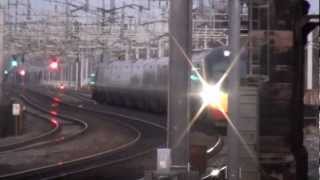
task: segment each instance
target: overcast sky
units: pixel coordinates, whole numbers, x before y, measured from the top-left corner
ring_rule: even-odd
[[[310,14],[319,14],[319,0],[307,0],[310,2],[311,6],[310,10]]]
[[[32,4],[34,10],[38,11],[40,9],[45,12],[52,11],[52,6],[48,6],[50,1],[51,0],[31,0]],[[128,4],[133,3],[141,4],[147,6],[147,4],[148,0],[115,0],[117,6],[120,6],[124,4],[124,3]],[[306,0],[310,2],[311,6],[310,10],[310,14],[319,14],[319,0]],[[103,0],[89,0],[91,8],[94,9],[97,7],[101,7],[102,5]],[[69,0],[69,2],[70,2],[81,5],[82,4],[86,1],[84,0]],[[107,9],[109,6],[110,8],[110,0],[105,0]],[[9,0],[0,0],[3,4],[7,4],[7,1]],[[205,5],[213,0],[204,0]],[[57,0],[57,1],[61,2],[65,2],[65,0]],[[197,4],[197,0],[194,0],[194,4]],[[65,8],[60,6],[61,10],[62,10]],[[155,4],[159,4],[157,2],[157,0]],[[27,0],[22,0],[25,1]]]

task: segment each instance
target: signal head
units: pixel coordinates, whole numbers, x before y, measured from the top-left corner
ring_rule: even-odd
[[[19,71],[19,75],[24,76],[26,75],[26,71],[23,69],[22,69]]]

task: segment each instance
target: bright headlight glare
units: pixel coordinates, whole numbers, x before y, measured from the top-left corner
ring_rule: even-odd
[[[203,88],[203,89],[200,93],[200,95],[204,103],[208,105],[211,104],[215,104],[215,105],[219,104],[219,103],[221,100],[220,96],[221,92],[219,88],[220,87],[208,85]]]
[[[213,108],[221,109],[222,108],[225,112],[227,108],[227,94],[220,90],[220,87],[216,85],[205,85],[200,93],[200,96],[203,102],[206,106],[209,105]]]

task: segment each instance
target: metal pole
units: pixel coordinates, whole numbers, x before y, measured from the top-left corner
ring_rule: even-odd
[[[0,3],[0,74],[1,72],[0,77],[0,84],[2,83],[3,77],[4,62],[3,59],[3,45],[4,29],[4,12]]]
[[[81,86],[81,64],[80,55],[79,53],[77,58],[76,65],[76,90],[80,90]]]
[[[240,0],[229,0],[229,4],[230,30],[229,36],[230,40],[231,60],[233,60],[239,56],[240,56],[240,9],[241,11],[240,4]],[[230,97],[229,109],[230,115],[229,113],[230,118],[236,127],[238,127],[240,115],[239,108],[239,101],[240,71],[239,61],[236,61],[235,65],[231,71],[229,77],[229,85],[230,93],[229,91]],[[240,180],[240,175],[239,171],[240,169],[239,156],[240,142],[239,138],[235,132],[229,124],[228,129],[228,169],[227,167],[228,175],[228,180]]]
[[[67,6],[65,6],[66,20],[65,33],[67,40],[70,36],[70,33],[69,35],[70,31],[70,13],[69,0],[65,0],[65,5]]]
[[[178,142],[182,134],[187,128],[189,120],[189,103],[187,94],[188,92],[189,74],[191,69],[181,49],[183,49],[190,58],[191,56],[191,38],[192,29],[191,22],[192,0],[175,0],[170,2],[170,19],[169,23],[170,41],[170,50],[169,73],[168,105],[167,142],[168,147],[172,149],[172,165],[186,167],[189,161],[189,133],[186,134],[180,142]]]
[[[306,85],[306,89],[307,89],[311,90],[313,87],[313,46],[312,41],[313,33],[310,33],[307,38],[309,43],[307,45],[307,50],[306,69]]]

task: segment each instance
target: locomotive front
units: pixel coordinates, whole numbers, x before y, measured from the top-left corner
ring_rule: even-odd
[[[190,77],[191,81],[191,91],[193,95],[191,99],[193,99],[194,103],[193,108],[191,112],[195,115],[198,113],[199,109],[203,110],[202,114],[203,118],[210,121],[214,121],[216,126],[225,126],[227,122],[225,116],[228,111],[228,75],[227,73],[229,66],[230,68],[231,60],[229,57],[231,52],[225,47],[217,47],[207,52],[206,51],[204,56],[197,58],[197,56],[193,57],[193,66]],[[246,65],[247,53],[242,53],[239,59],[240,63],[241,71],[241,78],[245,78],[246,74]]]
[[[193,68],[192,66],[190,77],[191,82],[190,85],[190,93],[191,113],[192,117],[196,118],[203,122],[208,123],[214,123],[219,126],[224,126],[226,121],[224,115],[227,111],[228,101],[228,95],[226,92],[226,82],[222,81],[218,83],[221,78],[226,70],[229,63],[228,58],[223,55],[225,48],[221,47],[217,48],[198,52],[194,52],[192,58]]]

